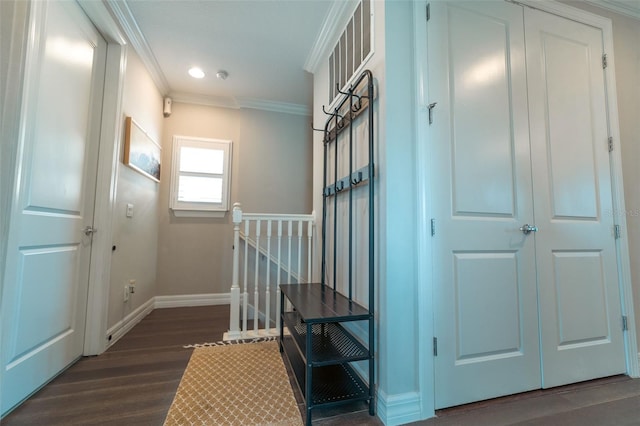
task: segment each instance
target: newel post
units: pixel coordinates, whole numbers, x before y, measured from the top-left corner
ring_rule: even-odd
[[[242,212],[240,203],[234,203],[232,214],[233,224],[234,224],[233,261],[232,282],[230,294],[230,327],[228,335],[228,339],[236,339],[241,337],[240,326],[240,298],[239,275],[239,241],[240,225],[242,221]]]

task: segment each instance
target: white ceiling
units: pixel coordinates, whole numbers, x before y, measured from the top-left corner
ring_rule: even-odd
[[[111,6],[136,50],[146,64],[161,92],[178,100],[225,106],[277,105],[308,111],[312,101],[312,75],[303,69],[334,0],[110,0]],[[191,66],[200,66],[207,76],[200,80],[194,79],[186,73]],[[229,75],[225,81],[215,78],[218,70],[226,70]]]
[[[310,53],[318,54],[316,42],[320,33],[326,34],[336,22],[331,22],[350,1],[344,0],[102,0],[107,3],[150,72],[162,94],[171,96],[174,100],[230,107],[255,107],[304,114],[310,113],[312,98],[312,76],[302,68],[317,59],[310,57]],[[640,0],[582,0],[630,16],[640,18]],[[203,80],[195,80],[186,73],[191,66],[200,66],[207,75]],[[230,75],[225,81],[215,78],[218,70],[226,70]]]

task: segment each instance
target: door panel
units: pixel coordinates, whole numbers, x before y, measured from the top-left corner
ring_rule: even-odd
[[[613,216],[603,212],[612,211],[611,174],[609,161],[607,119],[602,61],[602,35],[599,29],[534,10],[525,9],[525,20],[531,135],[531,145],[536,223],[540,230],[535,236],[540,312],[543,386],[550,387],[625,372],[624,350]]]
[[[72,245],[56,247],[43,247],[35,249],[20,249],[21,254],[19,275],[21,279],[18,285],[20,292],[18,298],[16,332],[15,348],[8,363],[12,363],[35,349],[48,344],[73,329],[74,306],[77,292],[77,288],[73,284],[78,280],[74,280],[74,266],[77,265],[78,247]]]
[[[589,46],[579,41],[566,39],[555,34],[543,33],[541,37],[544,73],[546,85],[544,92],[547,97],[546,106],[546,118],[548,125],[547,147],[549,151],[548,166],[550,170],[550,189],[552,196],[552,210],[554,218],[597,219],[597,176],[595,170],[593,144],[584,145],[584,141],[594,141],[594,129],[588,124],[593,122],[591,107],[591,80],[589,63],[590,55]],[[532,76],[533,80],[539,76]],[[603,70],[597,69],[600,74]]]
[[[449,56],[451,87],[452,167],[454,211],[455,215],[514,217],[515,212],[514,193],[514,172],[515,168],[512,141],[513,120],[510,109],[510,87],[506,61],[509,54],[507,39],[509,32],[508,24],[498,19],[490,18],[462,8],[449,8]],[[488,95],[495,103],[491,108],[486,108]]]
[[[522,338],[520,331],[519,298],[517,265],[518,261],[516,252],[505,253],[499,252],[477,252],[475,253],[454,253],[454,266],[456,305],[457,318],[456,322],[457,344],[456,364],[460,365],[514,356],[521,356]]]
[[[436,407],[440,408],[533,389],[540,387],[538,332],[533,238],[518,230],[526,222],[532,223],[531,175],[528,132],[522,8],[505,2],[432,2],[428,33],[429,91],[432,102],[437,102],[429,136],[434,141],[431,165],[434,175],[433,199],[444,201],[436,204],[436,232],[433,238],[435,293],[435,323],[438,355],[435,359]]]
[[[100,123],[91,119],[100,116],[106,45],[76,2],[34,2],[31,7],[33,31],[31,47],[27,54],[27,69],[24,97],[25,112],[22,116],[19,167],[20,172],[16,182],[2,301],[2,386],[0,412],[5,413],[83,354],[90,256],[92,237],[84,234],[83,227],[93,224],[98,145],[97,133]]]
[[[604,277],[602,251],[565,252],[553,251],[554,286],[558,317],[558,348],[566,348],[572,345],[584,345],[590,342],[602,342],[607,339],[609,325],[607,320],[606,291],[606,284]]]

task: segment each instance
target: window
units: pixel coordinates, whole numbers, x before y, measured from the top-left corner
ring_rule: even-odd
[[[173,155],[171,181],[170,206],[176,216],[189,217],[223,217],[225,212],[229,210],[229,202],[231,167],[231,154],[232,142],[227,140],[220,140],[178,136],[173,137]]]

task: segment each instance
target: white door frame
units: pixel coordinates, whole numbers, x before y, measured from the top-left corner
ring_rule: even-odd
[[[122,137],[123,115],[122,109],[126,66],[127,49],[125,36],[103,2],[88,0],[77,0],[80,5],[107,42],[107,55],[98,165],[95,202],[94,227],[99,231],[94,235],[90,268],[89,287],[87,302],[87,319],[83,355],[96,355],[105,351],[107,345],[106,334],[108,324],[108,307],[112,250],[113,218],[116,201],[117,180]]]
[[[434,336],[433,275],[431,232],[432,204],[439,201],[432,198],[430,169],[421,166],[430,163],[430,146],[433,142],[428,139],[428,105],[438,100],[429,98],[428,81],[427,23],[425,13],[428,0],[414,1],[414,41],[416,74],[416,159],[417,181],[416,186],[418,234],[417,243],[418,268],[417,272],[418,284],[418,331],[417,335],[421,337],[418,348],[418,369],[422,418],[433,417],[435,412],[434,398],[435,384],[433,349],[430,336]],[[602,30],[604,50],[607,54],[608,64],[605,78],[607,107],[609,115],[609,132],[614,141],[620,141],[616,90],[612,24],[609,19],[553,1],[537,0],[520,0],[518,3],[598,28]],[[622,229],[622,238],[616,240],[618,268],[620,282],[622,314],[628,317],[628,330],[625,334],[625,345],[627,374],[632,377],[640,377],[635,317],[633,308],[632,287],[628,242],[626,238],[626,218],[622,215],[616,215],[616,222]],[[625,212],[621,153],[621,149],[614,149],[611,155],[612,190],[614,211]]]

